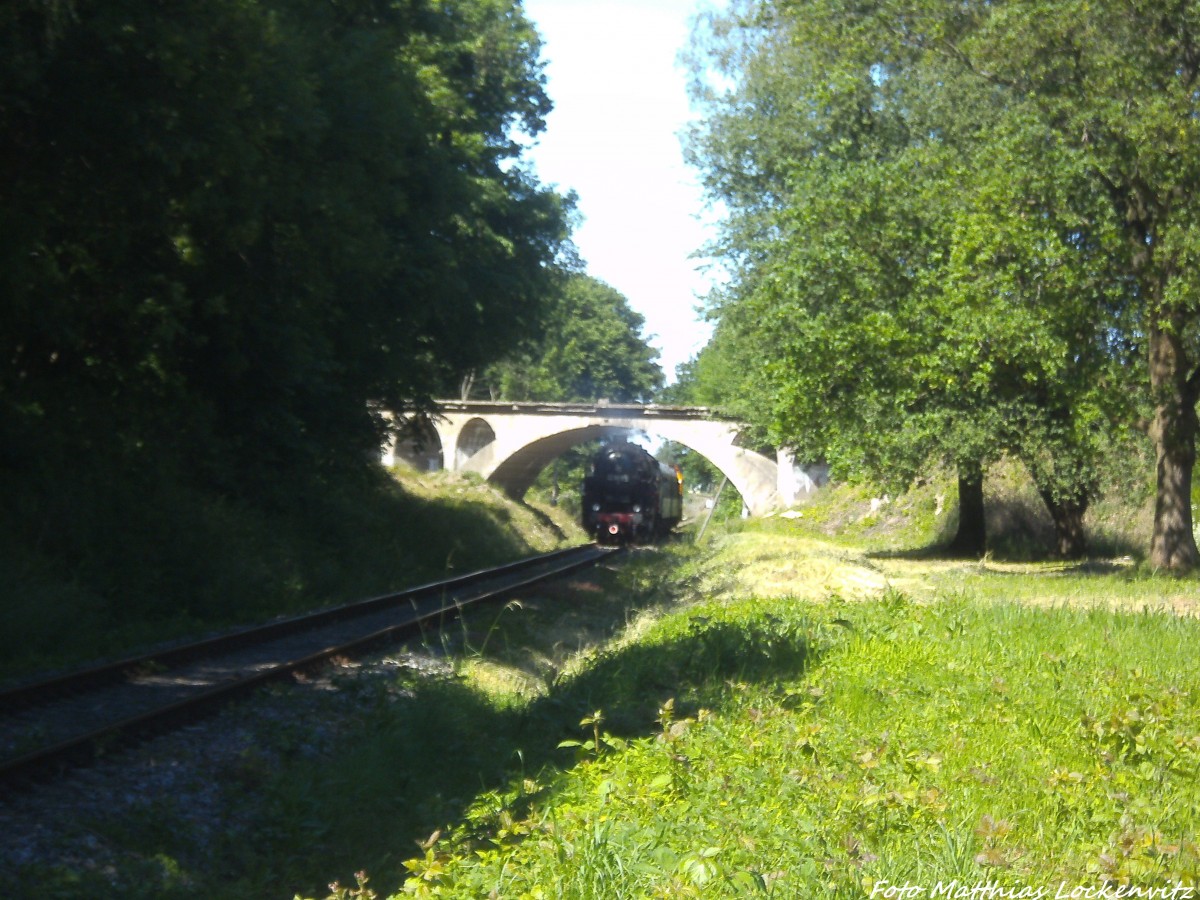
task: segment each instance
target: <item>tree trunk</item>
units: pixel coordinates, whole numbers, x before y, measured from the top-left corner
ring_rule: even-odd
[[[1200,565],[1200,555],[1193,531],[1191,492],[1198,426],[1196,407],[1197,395],[1196,379],[1188,377],[1186,351],[1183,345],[1183,316],[1178,314],[1161,325],[1155,323],[1150,332],[1150,371],[1155,410],[1151,433],[1157,457],[1157,490],[1150,562],[1155,568],[1183,572]]]
[[[1192,323],[1186,310],[1167,301],[1167,287],[1176,267],[1173,260],[1155,260],[1155,229],[1165,224],[1166,211],[1145,185],[1126,184],[1127,196],[1121,197],[1118,188],[1116,206],[1126,219],[1126,234],[1130,243],[1132,268],[1138,279],[1148,317],[1149,369],[1154,415],[1149,433],[1155,446],[1157,487],[1150,561],[1155,568],[1183,572],[1200,565],[1200,555],[1192,529],[1191,485],[1196,453],[1195,441],[1198,428],[1196,408],[1199,373],[1189,374],[1191,364],[1183,338]]]
[[[948,548],[949,553],[956,556],[980,557],[986,553],[986,528],[984,512],[983,481],[983,469],[978,463],[958,465],[959,520],[957,533]]]
[[[1089,498],[1085,492],[1080,492],[1074,496],[1065,498],[1057,497],[1050,491],[1039,488],[1039,492],[1052,518],[1056,534],[1056,554],[1064,559],[1077,559],[1087,556],[1087,542],[1083,524],[1084,516],[1089,505]]]

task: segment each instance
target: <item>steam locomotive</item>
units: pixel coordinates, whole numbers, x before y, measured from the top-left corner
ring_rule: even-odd
[[[682,517],[682,475],[678,468],[661,463],[641,447],[623,442],[606,446],[593,456],[582,490],[582,525],[600,543],[645,543],[665,537]]]

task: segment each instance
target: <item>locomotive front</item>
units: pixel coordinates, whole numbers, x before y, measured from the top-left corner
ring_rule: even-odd
[[[662,465],[643,449],[632,444],[622,443],[605,447],[593,457],[590,474],[583,481],[583,527],[600,543],[648,542],[666,533],[679,520],[678,505],[664,504],[664,497],[677,496],[681,490],[676,471]],[[670,486],[669,492],[662,487],[667,481]]]

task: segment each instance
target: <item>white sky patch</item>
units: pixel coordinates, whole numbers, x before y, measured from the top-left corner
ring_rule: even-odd
[[[698,10],[695,0],[524,0],[525,12],[542,34],[548,79],[547,91],[555,105],[537,145],[528,153],[542,181],[577,193],[583,221],[574,238],[590,274],[614,286],[646,320],[646,333],[660,352],[660,364],[671,381],[677,365],[694,355],[706,342],[712,328],[694,311],[710,282],[699,270],[704,261],[688,258],[708,241],[710,233],[699,220],[704,204],[694,173],[684,165],[679,135],[690,116],[684,71],[676,60],[688,37],[688,19]]]

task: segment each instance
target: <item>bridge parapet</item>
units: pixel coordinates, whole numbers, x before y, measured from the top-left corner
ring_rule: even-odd
[[[543,416],[571,416],[576,415],[635,420],[640,419],[693,419],[729,421],[707,407],[645,404],[594,402],[531,402],[463,401],[446,400],[437,402],[438,409],[443,413],[468,413],[480,416],[513,414]]]

